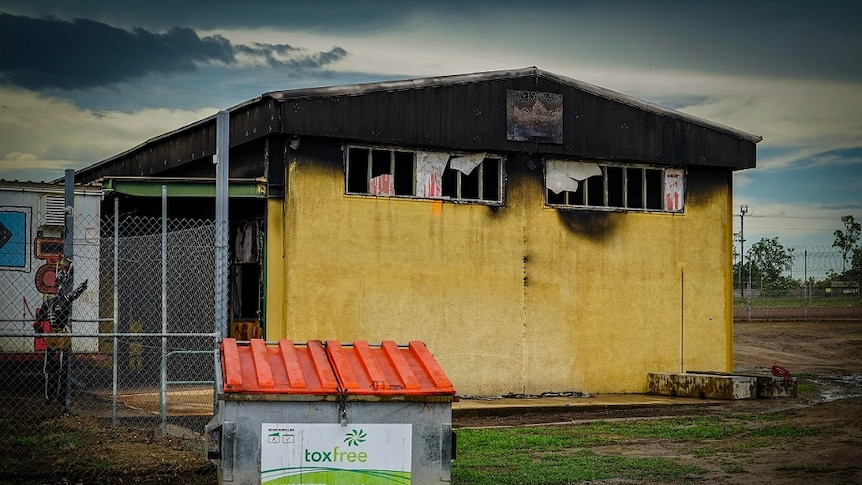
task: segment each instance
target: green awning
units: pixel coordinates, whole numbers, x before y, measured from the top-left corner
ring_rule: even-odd
[[[162,186],[167,186],[167,197],[214,198],[216,194],[216,188],[215,179],[205,178],[165,178],[143,177],[104,178],[102,185],[103,190],[107,193],[114,192],[137,197],[162,197]],[[267,198],[267,185],[264,179],[230,179],[228,186],[229,198]]]

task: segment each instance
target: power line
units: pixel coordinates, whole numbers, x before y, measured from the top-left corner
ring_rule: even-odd
[[[819,228],[805,227],[783,226],[758,226],[753,227],[753,230],[767,230],[765,229],[774,230],[786,230],[809,231],[818,231],[822,230],[827,231],[830,229]]]
[[[809,220],[826,220],[830,221],[841,222],[840,218],[821,216],[798,216],[776,215],[764,215],[752,214],[747,217],[760,218],[792,219]]]

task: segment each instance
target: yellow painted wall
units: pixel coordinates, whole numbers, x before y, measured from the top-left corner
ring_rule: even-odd
[[[266,238],[265,259],[266,277],[264,290],[265,294],[265,315],[272,317],[272,329],[266,328],[267,333],[266,337],[274,339],[283,338],[283,325],[285,310],[285,283],[284,272],[287,261],[285,256],[284,231],[285,219],[284,215],[285,199],[272,198],[267,200],[266,213]]]
[[[299,157],[290,163],[284,212],[277,212],[281,204],[269,203],[269,228],[281,221],[284,235],[268,230],[267,273],[267,338],[361,340],[422,340],[429,346],[462,396],[573,390],[593,393],[646,391],[646,372],[731,369],[728,266],[730,259],[730,174],[723,170],[690,169],[685,214],[558,211],[544,206],[541,172],[509,167],[506,207],[495,208],[479,205],[345,195],[340,160],[323,163]]]

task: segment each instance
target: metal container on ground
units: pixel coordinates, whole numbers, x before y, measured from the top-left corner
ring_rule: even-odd
[[[221,345],[221,373],[218,377],[218,407],[216,416],[206,427],[208,455],[218,466],[218,483],[241,484],[409,484],[438,484],[450,481],[454,446],[451,418],[455,390],[438,363],[422,342],[414,341],[403,347],[390,340],[373,346],[364,341],[350,343],[311,341],[301,345],[285,339],[271,345],[258,338],[242,344],[233,339],[224,339]]]

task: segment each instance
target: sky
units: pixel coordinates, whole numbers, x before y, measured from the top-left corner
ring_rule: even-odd
[[[523,68],[533,66],[764,137],[757,147],[757,168],[734,173],[734,232],[740,230],[739,206],[747,205],[744,226],[746,244],[775,236],[786,248],[829,248],[845,214],[862,221],[862,2],[854,1],[619,1],[516,1],[504,0],[413,2],[405,0],[324,1],[265,0],[250,2],[222,1],[0,0],[0,180],[51,180],[62,178],[64,169],[86,167],[170,131],[270,91]]]

